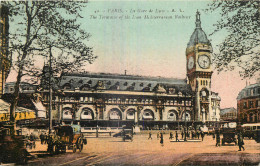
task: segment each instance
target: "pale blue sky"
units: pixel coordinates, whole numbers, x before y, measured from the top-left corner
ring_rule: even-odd
[[[202,28],[210,40],[213,47],[213,51],[217,52],[216,45],[222,41],[226,34],[225,31],[211,37],[208,35],[214,31],[213,24],[220,18],[219,13],[210,13],[206,14],[203,9],[207,8],[207,4],[211,1],[195,1],[191,0],[179,1],[122,1],[93,1],[89,0],[87,7],[82,10],[81,14],[83,18],[79,20],[82,25],[82,28],[92,35],[87,44],[93,47],[94,54],[98,57],[93,64],[86,64],[85,69],[92,72],[117,73],[124,74],[124,70],[127,70],[127,74],[138,75],[167,77],[182,78],[186,78],[186,58],[185,51],[190,38],[195,28],[195,14],[198,9],[201,14],[201,24]],[[223,72],[219,76],[215,70],[212,77],[212,90],[219,93],[220,97],[222,98],[221,107],[236,107],[236,98],[238,93],[245,85],[245,81],[241,81],[237,71],[229,72]],[[134,13],[130,13],[131,10],[148,10],[152,9],[153,13],[135,13],[134,15],[143,17],[140,19],[115,19],[111,20],[103,19],[99,19],[99,15],[118,16],[118,17],[128,15],[132,17]],[[144,15],[165,16],[172,16],[173,19],[162,20],[160,19],[143,19]],[[122,9],[124,13],[109,13],[108,9]],[[156,9],[173,11],[173,9],[177,12],[168,12],[159,14],[154,12]],[[189,17],[189,19],[175,19],[175,15],[183,15]],[[91,15],[96,15],[98,19],[91,19]],[[14,81],[12,76],[8,81]],[[98,9],[100,13],[95,13]]]
[[[87,8],[81,13],[84,17],[82,27],[86,30],[91,33],[92,36],[89,43],[94,47],[94,51],[98,57],[97,61],[92,65],[86,67],[90,70],[123,73],[126,68],[129,74],[152,75],[171,77],[164,71],[170,67],[177,66],[173,70],[168,72],[172,73],[172,77],[185,77],[186,68],[185,67],[185,50],[190,37],[195,27],[195,14],[198,9],[201,12],[202,28],[208,34],[213,31],[212,23],[217,20],[216,15],[207,15],[201,10],[207,8],[207,1],[165,1],[161,2],[153,1],[143,1],[139,2],[133,1],[123,1],[125,2],[114,1],[110,2],[106,1],[89,1]],[[173,8],[176,12],[170,12],[158,14],[154,12],[150,13],[136,13],[133,15],[141,16],[148,15],[173,16],[173,19],[164,20],[158,19],[122,19],[124,20],[117,19],[111,20],[103,19],[99,19],[99,15],[119,16],[124,15],[128,15],[132,17],[131,9],[136,10],[140,9],[145,10],[167,10],[172,11]],[[125,13],[108,13],[108,9],[122,9]],[[150,73],[144,69],[147,68],[152,65],[157,70]],[[190,17],[188,19],[175,19],[175,15],[182,15]],[[96,15],[98,19],[91,19],[91,15]],[[216,38],[212,40],[212,44],[216,43]],[[100,13],[95,13],[98,9]],[[173,71],[178,70],[178,72]]]

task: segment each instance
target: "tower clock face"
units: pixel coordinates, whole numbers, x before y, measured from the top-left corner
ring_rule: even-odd
[[[206,55],[201,55],[200,57],[199,55],[198,62],[199,66],[204,69],[209,68],[210,64],[210,58]]]
[[[189,70],[193,68],[194,64],[194,59],[192,55],[190,58],[189,56],[188,62],[187,66],[188,64],[188,68]]]

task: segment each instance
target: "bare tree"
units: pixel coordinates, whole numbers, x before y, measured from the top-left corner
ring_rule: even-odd
[[[244,78],[250,78],[257,75],[259,73],[260,65],[260,20],[259,16],[260,8],[260,1],[256,0],[231,0],[227,1],[219,0],[215,0],[209,4],[209,8],[205,11],[209,12],[213,12],[220,11],[221,17],[214,26],[215,26],[215,31],[210,35],[220,32],[227,32],[225,39],[218,47],[219,49],[219,53],[215,54],[213,59],[216,65],[218,71],[227,70],[232,70],[236,68],[234,67],[239,67],[240,75]]]
[[[28,75],[34,76],[39,74],[39,72],[33,63],[39,60],[39,56],[49,56],[49,51],[51,47],[58,56],[53,58],[60,70],[70,70],[79,68],[87,63],[91,63],[96,58],[92,52],[92,48],[88,47],[86,42],[89,40],[90,34],[81,29],[79,19],[81,18],[80,13],[81,9],[86,5],[84,2],[66,1],[4,1],[6,2],[1,2],[9,8],[10,21],[9,40],[9,47],[13,53],[17,55],[15,59],[13,59],[14,69],[18,72],[15,86],[14,97],[10,107],[10,121],[14,127],[12,131],[14,135],[15,123],[15,111],[19,97],[19,85],[23,76]]]

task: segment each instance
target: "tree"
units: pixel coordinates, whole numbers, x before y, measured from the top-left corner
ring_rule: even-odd
[[[209,12],[220,11],[221,17],[214,26],[215,26],[215,31],[210,35],[220,32],[227,32],[228,34],[225,39],[222,43],[218,45],[219,50],[218,53],[215,53],[213,60],[215,63],[218,71],[227,70],[233,70],[237,65],[240,71],[240,75],[244,78],[250,78],[257,75],[259,73],[260,65],[260,25],[259,23],[260,1],[252,0],[231,0],[229,1],[217,0],[209,4],[209,8],[205,11]]]
[[[86,43],[90,36],[90,34],[81,29],[79,19],[81,18],[80,13],[81,9],[85,6],[85,2],[61,1],[5,1],[1,2],[9,8],[10,27],[9,34],[9,48],[13,53],[17,55],[15,59],[13,59],[14,68],[17,72],[17,78],[15,86],[14,97],[10,107],[10,121],[14,127],[12,131],[14,135],[15,121],[15,111],[19,97],[19,86],[22,79],[25,75],[32,75],[39,73],[34,65],[40,56],[49,56],[49,52],[53,48],[58,57],[52,57],[59,67],[56,69],[76,70],[87,63],[91,63],[96,58],[92,52],[92,48],[88,47]]]

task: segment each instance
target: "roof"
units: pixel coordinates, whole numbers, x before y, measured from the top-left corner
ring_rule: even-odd
[[[233,107],[229,107],[231,108],[225,108],[220,110],[220,115],[223,115],[227,113],[230,113],[235,111],[236,113],[236,109]]]
[[[244,98],[255,97],[260,97],[260,83],[258,82],[259,83],[249,85],[245,87],[245,88],[240,91],[237,97],[237,100],[240,100]]]
[[[208,40],[207,36],[203,30],[202,31],[200,18],[200,14],[197,10],[196,17],[196,23],[195,21],[196,27],[194,31],[190,38],[190,40],[187,46],[187,47],[194,46],[198,43],[206,44],[210,44],[209,40]]]
[[[1,99],[0,100],[0,111],[3,112],[9,112],[10,108],[10,103],[8,103],[4,101]],[[31,111],[35,112],[34,111],[23,107],[17,107],[16,112],[33,112]]]
[[[145,91],[152,91],[156,90],[159,92],[166,92],[165,88],[173,87],[177,91],[187,92],[191,91],[191,89],[190,85],[186,83],[186,79],[167,78],[157,77],[152,77],[132,75],[125,75],[106,73],[91,73],[87,72],[89,73],[72,73],[62,74],[61,77],[59,86],[62,87],[69,84],[71,87],[71,89],[80,88],[84,86],[87,86],[93,89],[98,87],[96,86],[102,86],[101,89],[110,89],[128,91]],[[100,84],[98,83],[101,82]]]

